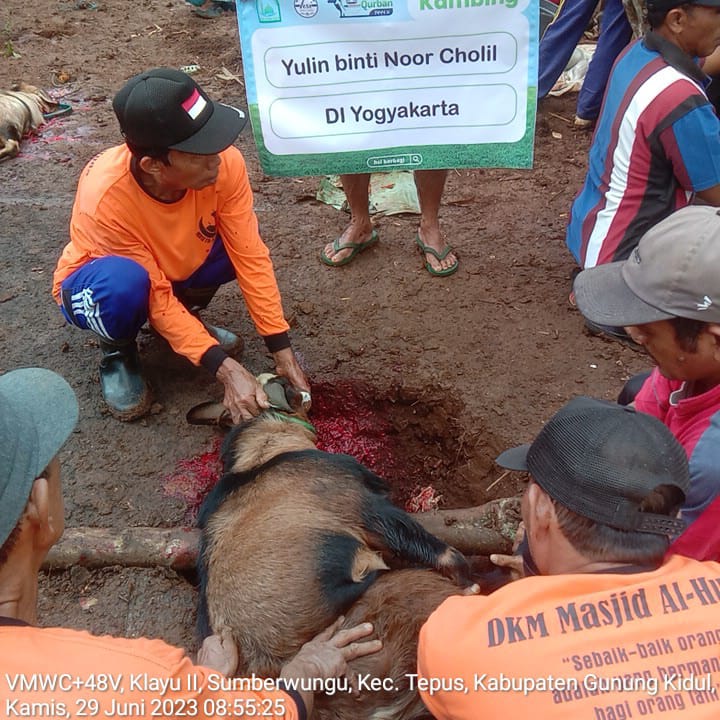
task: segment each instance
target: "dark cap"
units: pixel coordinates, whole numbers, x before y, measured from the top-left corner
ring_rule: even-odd
[[[575,279],[574,290],[577,306],[584,316],[594,323],[613,326],[626,326],[642,324],[679,317],[720,324],[720,210],[709,206],[689,206],[675,212],[648,230],[627,260],[598,266],[582,271]]]
[[[140,74],[130,79],[114,98],[113,107],[124,136],[131,144],[144,149],[172,149],[195,154],[210,155],[220,152],[232,144],[247,122],[246,114],[234,107],[212,101],[190,76],[180,71],[168,68],[157,68]]]
[[[720,0],[702,0],[702,2],[697,2],[694,0],[646,0],[646,5],[648,12],[667,12],[671,9],[685,5],[700,5],[710,7],[720,7]]]
[[[685,523],[673,515],[683,501],[689,487],[689,471],[685,451],[665,425],[654,417],[616,404],[585,397],[579,397],[570,401],[549,420],[532,443],[505,451],[495,460],[501,467],[529,472],[536,483],[554,500],[579,515],[609,526],[623,530],[673,536],[683,531]],[[648,498],[660,486],[667,486],[673,498],[672,515],[647,512],[643,509]]]
[[[0,547],[20,520],[26,506],[34,482],[55,456],[74,429],[78,418],[78,406],[75,394],[66,381],[54,372],[39,368],[26,368],[8,372],[0,377]]]

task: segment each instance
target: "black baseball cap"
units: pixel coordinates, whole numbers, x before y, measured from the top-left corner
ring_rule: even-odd
[[[529,472],[536,483],[554,500],[579,515],[617,529],[663,535],[676,535],[683,531],[686,523],[675,516],[686,495],[690,481],[686,453],[669,429],[655,417],[617,404],[586,397],[579,397],[570,401],[549,420],[532,443],[507,450],[495,462],[508,469]],[[668,506],[668,514],[644,511],[646,501],[661,485],[667,488],[672,499]]]
[[[703,0],[700,2],[693,0],[646,0],[646,7],[649,12],[666,12],[674,8],[686,5],[698,5],[710,7],[720,7],[720,0]]]
[[[247,117],[243,111],[231,106],[212,101],[197,83],[187,74],[171,68],[157,68],[142,73],[130,79],[114,98],[113,107],[125,139],[137,147],[145,149],[171,149],[203,155],[211,155],[222,151],[233,143],[247,122]]]

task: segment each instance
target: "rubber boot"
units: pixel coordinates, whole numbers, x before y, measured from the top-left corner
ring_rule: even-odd
[[[102,354],[99,370],[102,395],[112,415],[123,422],[137,419],[147,414],[151,405],[151,394],[149,388],[142,375],[137,346],[134,340],[126,342],[109,342],[103,339],[99,342]]]
[[[200,320],[207,331],[213,338],[217,340],[220,346],[226,353],[234,355],[241,355],[244,348],[244,342],[242,338],[231,331],[224,328],[211,325],[202,320],[197,312],[192,311]]]

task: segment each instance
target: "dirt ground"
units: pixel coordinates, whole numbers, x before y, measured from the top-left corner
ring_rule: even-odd
[[[643,356],[617,344],[585,335],[581,318],[567,303],[573,261],[563,243],[568,210],[583,176],[590,135],[572,128],[575,95],[543,101],[538,114],[534,170],[451,171],[441,214],[446,234],[461,256],[460,272],[449,278],[430,278],[413,243],[418,218],[407,215],[377,219],[382,241],[347,267],[332,270],[319,263],[318,250],[341,231],[348,217],[315,200],[319,178],[269,178],[260,170],[251,134],[246,130],[237,143],[246,156],[263,236],[271,249],[295,345],[320,397],[349,386],[381,420],[397,449],[395,476],[434,486],[445,508],[473,505],[519,492],[517,477],[503,477],[491,460],[506,446],[529,440],[553,411],[577,393],[614,399],[625,378],[648,364]],[[182,461],[207,451],[219,435],[214,429],[187,426],[184,415],[194,403],[221,396],[218,384],[148,334],[141,337],[144,365],[157,393],[152,416],[133,424],[120,424],[104,411],[97,382],[98,348],[90,336],[65,325],[50,295],[51,274],[65,241],[76,181],[84,164],[98,151],[120,141],[110,98],[128,77],[149,67],[199,65],[196,79],[216,98],[244,106],[244,88],[237,80],[219,78],[223,68],[240,77],[242,71],[235,15],[227,14],[215,20],[198,19],[181,0],[98,0],[92,3],[70,0],[4,1],[0,7],[0,76],[4,87],[21,80],[46,88],[73,106],[73,114],[52,121],[23,146],[21,156],[0,164],[0,342],[3,348],[0,371],[28,365],[46,366],[64,375],[80,397],[81,421],[63,454],[68,526],[175,526],[188,522],[188,502],[168,495],[165,482]],[[190,580],[165,569],[76,568],[43,576],[40,616],[44,624],[59,624],[128,636],[150,635],[193,648],[195,590]],[[223,288],[207,312],[207,319],[240,330],[247,338],[244,363],[256,372],[270,369],[269,359],[248,320],[237,288]],[[349,420],[358,405],[343,406]]]

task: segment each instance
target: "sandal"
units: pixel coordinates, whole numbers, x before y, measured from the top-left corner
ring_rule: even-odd
[[[58,102],[55,110],[43,114],[43,118],[46,122],[50,120],[58,117],[62,117],[72,113],[72,106],[66,103]]]
[[[422,253],[428,253],[435,257],[438,261],[443,261],[454,248],[447,243],[441,252],[436,251],[435,249],[423,243],[418,232],[415,240]],[[437,270],[426,259],[425,267],[429,274],[433,276],[448,276],[456,272],[459,266],[459,262],[456,256],[455,262],[445,269]]]
[[[195,425],[210,425],[225,428],[229,428],[233,426],[233,422],[230,413],[221,402],[213,401],[205,401],[191,408],[186,415],[186,420],[188,424]]]
[[[379,235],[376,229],[373,229],[368,240],[357,243],[348,243],[340,244],[340,239],[339,237],[334,240],[332,246],[335,254],[345,249],[352,249],[351,253],[342,260],[336,261],[328,256],[324,249],[320,255],[321,261],[325,264],[332,267],[337,267],[345,265],[349,263],[360,253],[376,244],[379,239]]]

